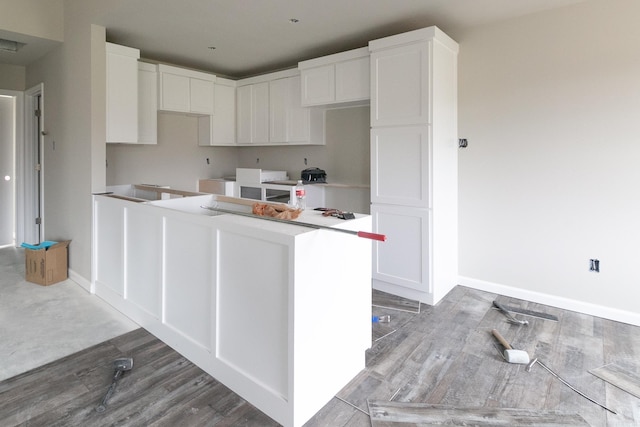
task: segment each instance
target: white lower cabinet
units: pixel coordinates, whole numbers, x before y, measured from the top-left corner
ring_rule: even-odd
[[[373,280],[380,285],[380,289],[395,294],[398,286],[415,291],[414,298],[425,292],[431,292],[430,285],[430,266],[431,262],[430,253],[430,209],[402,207],[400,206],[371,204],[371,213],[374,219],[373,227],[374,231],[386,235],[387,240],[381,243],[375,242],[373,246]]]
[[[365,367],[365,351],[371,344],[371,241],[346,233],[309,228],[234,215],[214,215],[200,206],[228,207],[213,194],[140,203],[102,195],[94,198],[92,291],[279,423],[286,427],[301,427]],[[320,212],[306,210],[298,220],[357,231],[371,231],[371,217],[364,215],[347,222],[322,216]]]

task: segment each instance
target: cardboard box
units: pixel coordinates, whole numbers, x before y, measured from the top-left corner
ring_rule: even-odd
[[[68,279],[68,246],[71,241],[64,241],[45,248],[33,249],[25,248],[26,276],[26,280],[41,285],[46,286],[51,285],[64,280]]]

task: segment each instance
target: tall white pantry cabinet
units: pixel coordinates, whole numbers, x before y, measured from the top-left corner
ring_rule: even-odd
[[[441,299],[457,284],[458,268],[457,169],[457,64],[458,44],[435,26],[372,41],[369,45],[371,65],[371,212],[374,232],[385,234],[388,241],[373,243],[373,288],[433,305]]]

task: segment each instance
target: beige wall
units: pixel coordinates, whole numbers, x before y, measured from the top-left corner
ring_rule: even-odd
[[[234,148],[224,147],[198,147],[197,118],[179,114],[159,113],[158,118],[158,145],[149,145],[107,144],[107,185],[148,183],[149,184],[168,185],[173,188],[192,191],[197,191],[197,183],[200,178],[220,177],[234,174],[237,163],[237,155]]]
[[[64,27],[63,6],[64,0],[0,0],[0,28],[3,30],[51,40],[64,41]]]
[[[464,283],[535,300],[566,304],[639,323],[637,302],[640,297],[638,258],[640,199],[637,184],[640,180],[640,49],[640,28],[636,21],[640,13],[640,2],[633,0],[588,1],[588,2],[487,27],[473,29],[452,35],[460,44],[459,69],[459,134],[469,140],[469,148],[460,151],[459,163],[460,239],[460,274]],[[601,274],[588,272],[590,257],[601,260]]]
[[[25,86],[26,78],[26,69],[24,66],[20,66],[7,64],[0,64],[0,89],[23,91],[27,88]]]
[[[27,67],[27,88],[44,82],[44,130],[48,133],[44,138],[43,156],[44,186],[44,226],[46,239],[72,239],[69,251],[69,266],[73,273],[88,281],[91,277],[91,237],[92,209],[91,198],[93,177],[92,172],[93,156],[92,143],[92,114],[104,114],[104,110],[92,112],[92,40],[97,29],[90,24],[89,16],[92,5],[83,0],[66,0],[65,16],[73,13],[74,19],[66,19],[64,38],[66,42],[39,60]],[[104,94],[98,93],[94,96],[101,97],[104,104]]]

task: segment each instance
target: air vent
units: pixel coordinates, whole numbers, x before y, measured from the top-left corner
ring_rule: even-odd
[[[0,39],[0,51],[14,53],[18,52],[25,44],[20,42],[4,39]]]

